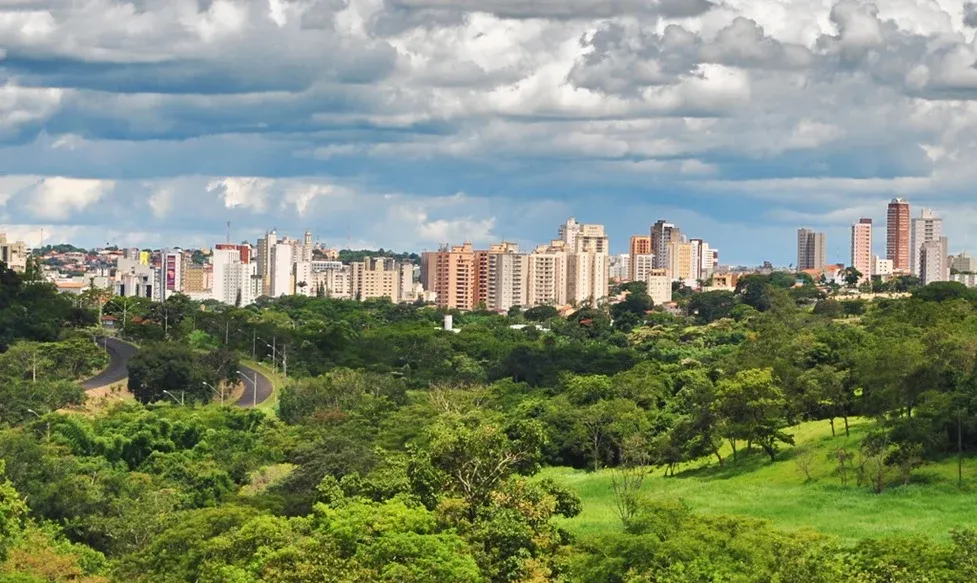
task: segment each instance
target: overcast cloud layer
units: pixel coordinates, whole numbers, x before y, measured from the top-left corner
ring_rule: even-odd
[[[480,244],[505,237],[528,245],[554,237],[556,225],[568,216],[608,225],[615,250],[625,251],[628,237],[664,217],[721,249],[723,261],[792,263],[796,227],[811,226],[829,232],[829,260],[848,260],[848,225],[860,216],[875,217],[880,252],[886,203],[893,196],[908,197],[915,208],[931,207],[944,216],[953,251],[977,248],[977,43],[977,5],[957,0],[647,0],[0,0],[0,226],[35,245],[43,228],[48,242],[161,246],[210,244],[223,239],[224,221],[231,220],[234,240],[253,238],[270,227],[298,235],[307,228],[326,244],[420,250],[467,239]]]

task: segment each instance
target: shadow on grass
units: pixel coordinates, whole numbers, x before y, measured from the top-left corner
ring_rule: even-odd
[[[718,479],[730,479],[751,473],[771,463],[769,456],[759,450],[751,450],[738,451],[735,459],[731,456],[725,459],[721,467],[715,459],[710,460],[709,464],[701,467],[688,469],[677,472],[673,477],[677,478]],[[795,454],[795,449],[778,452],[776,462],[792,458]]]

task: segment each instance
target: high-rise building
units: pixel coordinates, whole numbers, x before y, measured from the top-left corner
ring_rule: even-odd
[[[931,209],[922,209],[919,218],[912,219],[911,228],[911,241],[910,270],[913,275],[920,276],[921,272],[921,258],[922,246],[925,242],[939,240],[942,236],[942,220],[935,215]]]
[[[851,251],[851,266],[862,274],[862,281],[866,281],[871,278],[873,267],[872,240],[873,227],[871,218],[862,218],[857,223],[852,224]]]
[[[405,269],[412,274],[413,266],[409,263],[400,263],[389,257],[365,257],[363,261],[351,263],[351,292],[354,299],[362,300],[386,298],[393,302],[398,303],[403,300],[404,290],[402,289]]]
[[[261,286],[256,273],[256,264],[244,261],[241,249],[235,245],[216,245],[212,257],[212,264],[213,274],[211,282],[211,294],[212,298],[225,304],[245,306],[253,303],[257,293],[261,293]]]
[[[528,257],[527,298],[527,306],[550,305],[563,305],[567,303],[567,253],[565,242],[561,240],[547,245],[538,246]]]
[[[164,301],[173,295],[182,292],[183,276],[182,278],[183,254],[180,250],[163,250],[160,256],[160,268],[157,273],[158,275],[155,297],[157,301]]]
[[[940,238],[922,243],[920,254],[920,272],[919,276],[922,284],[927,285],[934,282],[950,280],[950,270],[947,251],[948,245],[947,238],[941,236]]]
[[[18,273],[22,273],[26,270],[27,258],[26,244],[23,242],[16,242],[8,241],[6,234],[0,232],[0,262],[6,264],[8,268]]]
[[[962,251],[961,253],[951,258],[951,268],[956,271],[962,273],[977,273],[977,259]]]
[[[603,225],[593,224],[581,224],[576,233],[573,250],[568,254],[567,271],[567,300],[577,304],[594,306],[607,297],[609,282],[609,241]]]
[[[293,270],[294,258],[294,248],[290,243],[282,242],[276,244],[270,249],[269,276],[271,280],[269,284],[270,292],[271,297],[279,297],[294,294]]]
[[[433,292],[437,295],[435,303],[439,307],[472,310],[476,308],[478,276],[475,252],[470,242],[457,246],[445,246],[435,252],[427,252],[422,255],[422,270],[424,274],[425,289]]]
[[[258,239],[257,248],[257,257],[256,261],[257,269],[257,275],[261,278],[262,284],[262,295],[267,296],[272,296],[272,291],[271,286],[272,282],[271,269],[273,248],[278,244],[277,232],[273,230],[266,233],[265,237]]]
[[[892,260],[882,258],[878,256],[875,256],[874,261],[874,265],[872,275],[874,276],[878,276],[885,280],[893,275],[893,264]]]
[[[651,255],[652,251],[651,236],[633,235],[630,240],[629,249],[630,269],[629,267],[628,279],[632,281],[644,281],[645,273],[637,268],[637,257]]]
[[[901,198],[893,198],[887,207],[887,238],[886,257],[893,261],[894,270],[905,272],[909,270],[911,266],[910,251],[911,241],[910,208],[909,203]]]
[[[631,258],[631,263],[633,266],[633,281],[645,281],[650,270],[654,269],[654,255],[650,253],[646,254],[642,254]]]
[[[631,281],[630,273],[631,271],[631,262],[629,254],[616,254],[609,257],[609,278],[617,283]]]
[[[667,247],[665,254],[669,260],[668,271],[673,280],[689,280],[693,281],[698,279],[698,270],[696,264],[697,252],[697,245],[688,241],[671,242]]]
[[[143,264],[139,259],[128,259],[122,258],[118,260],[114,278],[115,282],[115,295],[126,297],[139,297],[154,298],[156,284],[156,275],[152,267]]]
[[[797,233],[797,270],[800,271],[811,269],[823,269],[826,264],[826,237],[825,233],[817,232],[804,228],[800,228]]]
[[[652,226],[650,235],[651,251],[655,256],[653,261],[655,269],[669,269],[671,263],[668,254],[668,247],[672,242],[681,242],[681,232],[676,226],[663,220],[659,220]]]
[[[529,264],[528,255],[519,253],[518,247],[513,245],[506,248],[506,252],[500,253],[493,253],[488,256],[488,277],[487,296],[485,301],[487,309],[499,312],[505,312],[515,306],[526,306],[528,301],[528,285]]]
[[[566,222],[559,227],[558,232],[558,237],[566,244],[567,248],[571,250],[575,248],[576,242],[576,235],[580,232],[582,225],[576,222],[575,217],[570,217]]]
[[[694,259],[696,273],[696,279],[705,280],[710,278],[715,269],[717,252],[709,246],[708,242],[701,239],[693,239],[689,241],[694,244],[696,255]]]
[[[672,299],[672,279],[667,269],[650,269],[646,277],[647,287],[647,292],[651,299],[654,305],[660,305],[670,303]]]
[[[183,271],[183,291],[186,293],[201,293],[212,289],[212,281],[213,269],[211,265],[194,265],[185,265]]]

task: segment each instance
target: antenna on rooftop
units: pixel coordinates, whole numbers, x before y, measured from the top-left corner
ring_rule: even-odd
[[[231,240],[230,234],[231,226],[231,221],[227,221],[226,224],[226,243],[230,244]]]

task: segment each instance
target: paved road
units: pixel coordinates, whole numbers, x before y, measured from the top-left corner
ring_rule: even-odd
[[[271,380],[259,372],[245,365],[240,365],[240,369],[248,378],[247,382],[242,379],[245,388],[243,396],[234,404],[239,407],[249,408],[256,404],[261,404],[271,396],[273,392],[273,386]],[[257,375],[257,388],[254,382],[255,375]],[[257,395],[255,395],[255,387],[257,390]]]
[[[86,390],[91,390],[119,383],[128,377],[128,363],[137,352],[137,348],[131,344],[112,338],[98,340],[99,345],[104,345],[110,358],[109,366],[99,374],[84,381],[82,386]]]

